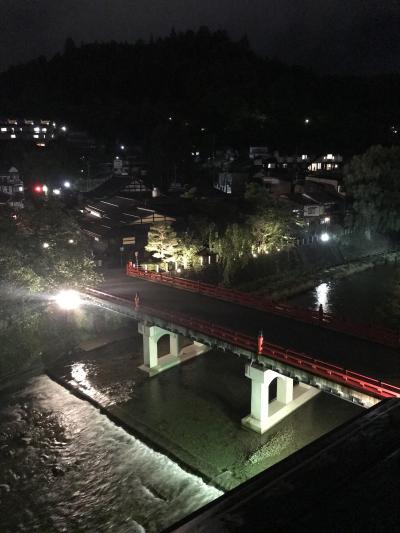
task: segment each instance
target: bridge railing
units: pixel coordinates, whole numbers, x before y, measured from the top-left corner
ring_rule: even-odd
[[[384,327],[355,323],[325,312],[321,314],[317,311],[310,310],[275,302],[235,290],[203,282],[190,280],[166,274],[149,271],[128,264],[126,270],[127,275],[140,278],[208,296],[289,318],[333,330],[381,344],[397,348],[400,344],[400,335],[395,331]]]
[[[274,344],[264,343],[262,352],[257,355],[257,339],[249,335],[199,319],[189,317],[179,313],[173,313],[163,309],[140,305],[134,309],[140,314],[158,317],[173,324],[182,326],[226,342],[234,346],[240,347],[252,352],[259,357],[266,357],[280,361],[296,368],[303,369],[312,374],[369,394],[378,398],[400,398],[400,388],[378,380],[311,357],[303,353],[299,353]],[[133,300],[119,297],[93,289],[87,289],[86,294],[97,298],[133,308],[135,304]]]

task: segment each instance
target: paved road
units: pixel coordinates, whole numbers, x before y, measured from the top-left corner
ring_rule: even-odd
[[[133,298],[137,291],[140,295],[140,299],[143,304],[185,314],[189,316],[202,319],[252,335],[257,336],[259,330],[263,330],[265,342],[269,342],[304,353],[313,357],[396,385],[400,385],[400,351],[359,339],[340,333],[295,321],[287,318],[248,308],[232,303],[197,294],[126,276],[121,270],[105,271],[105,280],[98,288],[113,295]]]

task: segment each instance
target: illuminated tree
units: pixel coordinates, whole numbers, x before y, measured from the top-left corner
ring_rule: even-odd
[[[277,207],[274,209],[269,209],[262,214],[254,216],[249,219],[250,230],[252,239],[252,248],[253,254],[259,254],[275,252],[292,245],[295,239],[294,234],[296,232],[294,219],[285,211]]]
[[[195,242],[191,236],[186,233],[178,238],[178,245],[176,255],[176,260],[180,265],[181,263],[186,270],[190,265],[193,265],[198,258],[198,254],[201,248],[199,244]]]
[[[166,221],[152,225],[148,235],[148,243],[145,248],[147,251],[152,252],[152,256],[161,260],[165,265],[169,262],[177,261],[176,260],[178,249],[178,242],[176,233]]]

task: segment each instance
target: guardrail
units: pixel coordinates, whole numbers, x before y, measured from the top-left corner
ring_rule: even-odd
[[[140,305],[135,308],[137,312],[164,319],[176,325],[180,325],[250,351],[261,357],[267,357],[306,371],[314,375],[333,381],[378,398],[400,398],[400,388],[378,380],[313,358],[305,354],[296,352],[274,344],[264,343],[262,352],[257,354],[258,347],[256,338],[246,334],[202,320],[188,317],[179,313],[172,313],[163,309]],[[134,307],[134,301],[92,289],[86,289],[86,294],[124,306]]]
[[[354,323],[325,312],[321,316],[319,312],[279,303],[232,289],[221,287],[211,284],[177,277],[166,274],[143,270],[128,264],[126,270],[128,276],[138,277],[154,282],[212,297],[296,320],[326,328],[388,346],[396,348],[400,347],[400,336],[396,331],[378,326],[371,326],[359,323]]]

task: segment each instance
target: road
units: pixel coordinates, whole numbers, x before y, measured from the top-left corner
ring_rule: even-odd
[[[224,326],[256,337],[259,331],[263,331],[265,342],[279,345],[298,352],[302,352],[317,359],[396,385],[400,385],[400,354],[397,350],[360,339],[338,332],[332,331],[253,309],[198,294],[127,276],[120,270],[109,270],[104,273],[106,279],[97,289],[122,297],[134,298],[135,292],[139,293],[141,303],[173,312],[177,312]]]

